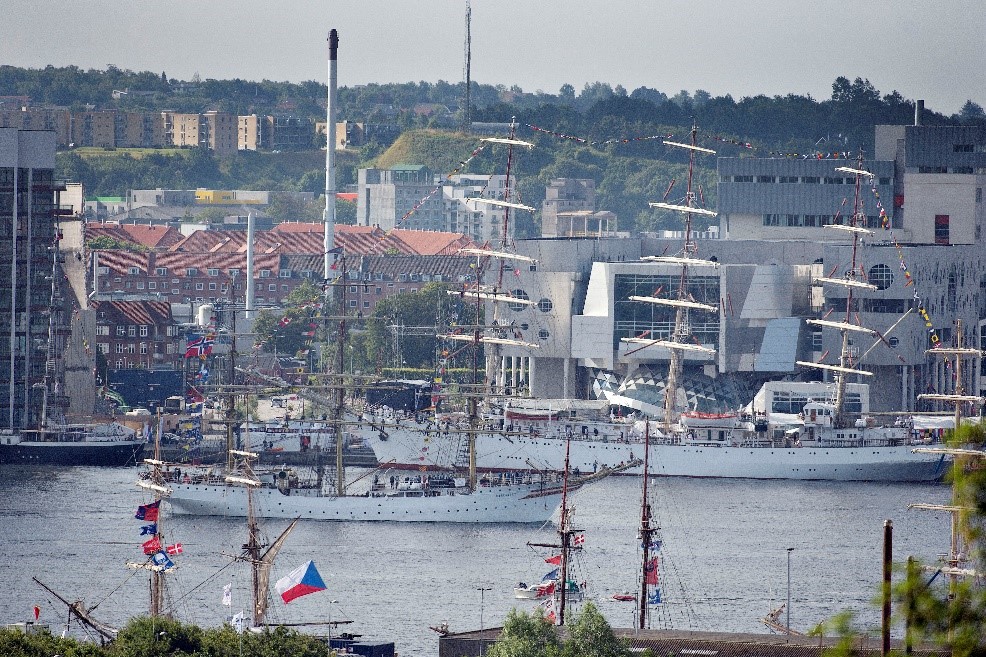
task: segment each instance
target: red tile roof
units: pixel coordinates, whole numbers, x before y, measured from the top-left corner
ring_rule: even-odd
[[[102,236],[110,237],[121,241],[139,244],[152,249],[160,248],[165,249],[181,241],[183,237],[178,230],[170,226],[134,224],[106,224],[94,222],[90,222],[85,225],[86,239]]]

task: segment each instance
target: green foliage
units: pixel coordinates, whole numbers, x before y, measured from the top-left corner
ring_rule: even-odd
[[[91,250],[119,250],[140,253],[148,251],[148,249],[145,245],[129,241],[117,239],[107,235],[100,235],[86,240],[86,247]]]
[[[487,652],[488,657],[561,657],[562,647],[553,625],[544,619],[543,610],[539,607],[530,615],[516,609],[510,611],[505,619],[502,631],[498,640]]]
[[[513,608],[507,615],[500,637],[487,653],[490,657],[632,657],[631,642],[617,637],[608,623],[593,603],[587,602],[582,610],[568,627],[568,641],[560,642],[554,625],[546,621],[543,609],[538,606],[531,615]]]
[[[305,348],[308,341],[313,338],[302,334],[312,330],[310,326],[312,313],[311,303],[321,300],[322,291],[306,279],[285,298],[282,310],[263,310],[259,312],[253,328],[257,341],[262,344],[265,352],[286,355],[294,355]]]
[[[569,637],[564,646],[563,657],[631,657],[632,651],[629,640],[617,638],[606,620],[592,602],[586,602],[581,612],[569,627]]]
[[[440,325],[439,333],[451,326],[462,323],[462,319],[468,316],[463,300],[456,296],[447,295],[451,285],[436,282],[424,285],[418,292],[398,294],[382,300],[376,304],[372,315],[367,322],[364,358],[358,366],[365,371],[375,371],[390,364],[398,368],[412,368],[433,369],[436,363],[436,354],[439,347],[438,341],[433,335],[419,336],[402,336],[400,343],[400,353],[395,353],[392,326],[425,326]]]

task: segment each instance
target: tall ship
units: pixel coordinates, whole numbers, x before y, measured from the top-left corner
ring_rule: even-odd
[[[869,233],[862,208],[861,185],[871,174],[861,168],[838,167],[839,172],[855,177],[854,211],[844,222],[828,226],[848,233],[852,241],[852,262],[843,277],[817,277],[818,284],[840,286],[848,290],[844,317],[808,320],[822,329],[840,331],[843,341],[838,363],[798,362],[803,369],[821,370],[831,380],[800,383],[768,383],[748,406],[728,412],[704,413],[686,407],[681,381],[684,362],[713,359],[715,347],[700,342],[689,328],[703,316],[721,312],[718,302],[698,298],[689,285],[689,272],[714,272],[720,262],[698,258],[692,227],[692,215],[715,217],[716,212],[700,207],[692,185],[696,156],[715,152],[697,145],[697,129],[692,127],[690,143],[664,142],[668,147],[685,150],[689,156],[686,197],[678,203],[654,202],[652,206],[684,216],[684,244],[678,254],[644,258],[676,273],[677,284],[652,295],[630,296],[630,300],[669,312],[669,329],[662,336],[650,331],[623,340],[627,349],[652,349],[666,353],[669,364],[662,407],[646,409],[615,396],[600,400],[502,398],[489,401],[475,440],[477,467],[482,470],[522,470],[532,467],[562,471],[563,443],[570,438],[572,471],[587,472],[630,462],[641,455],[643,435],[650,428],[653,474],[661,476],[852,481],[933,481],[941,478],[948,466],[948,457],[911,451],[935,438],[924,429],[948,427],[948,420],[900,415],[883,422],[868,413],[869,385],[851,381],[871,375],[856,362],[849,335],[877,336],[876,331],[856,324],[851,311],[854,295],[876,287],[866,282],[860,255],[861,237]],[[462,418],[453,414],[444,416],[404,415],[384,409],[368,409],[362,434],[380,461],[425,469],[442,467],[463,457]],[[796,389],[804,402],[797,413],[771,414],[770,396],[782,388]],[[524,302],[494,289],[475,292],[511,303]],[[853,396],[853,413],[846,410],[849,393]]]

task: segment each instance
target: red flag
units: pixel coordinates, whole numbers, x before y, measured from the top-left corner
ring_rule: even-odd
[[[645,567],[645,580],[646,584],[655,586],[658,585],[658,558],[654,557],[648,561]]]
[[[285,316],[279,321],[279,325],[282,327],[286,326],[292,322],[291,317],[287,316]]]
[[[573,546],[583,546],[585,542],[585,533],[581,533],[573,536]]]
[[[167,554],[171,555],[175,555],[183,553],[183,547],[181,543],[177,543],[172,545],[167,546],[166,549]]]
[[[35,606],[34,605],[33,610],[35,621],[38,621],[39,619],[40,614],[41,610],[39,606]]]
[[[143,551],[145,555],[150,555],[160,551],[162,547],[159,539],[155,536],[142,544]]]
[[[556,565],[561,565],[561,556],[560,554],[545,559],[545,563]]]
[[[536,597],[543,597],[553,595],[555,591],[555,582],[553,581],[545,585],[539,586],[537,590]]]

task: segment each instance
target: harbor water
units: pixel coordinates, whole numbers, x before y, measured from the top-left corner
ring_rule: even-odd
[[[911,502],[945,503],[951,495],[947,485],[681,479],[655,479],[651,485],[654,517],[662,532],[660,575],[664,604],[653,608],[652,628],[766,633],[758,619],[786,600],[790,556],[791,626],[803,632],[847,609],[856,613],[860,627],[879,628],[879,610],[873,601],[879,591],[884,520],[894,521],[894,561],[902,562],[910,555],[932,562],[948,550],[948,514],[906,509]],[[285,604],[273,601],[270,622],[354,621],[333,631],[360,634],[368,641],[394,641],[402,655],[437,655],[438,635],[428,627],[446,623],[452,632],[498,626],[511,608],[531,610],[537,602],[513,599],[513,588],[519,581],[534,582],[552,567],[543,562],[549,552],[526,545],[557,541],[553,525],[476,525],[397,523],[323,523],[302,521],[281,551],[271,581],[313,558],[328,589]],[[56,634],[64,625],[67,610],[31,580],[35,576],[70,600],[83,599],[98,619],[117,626],[147,609],[147,571],[127,568],[127,561],[143,562],[136,506],[150,500],[134,485],[138,469],[42,468],[0,465],[0,622],[29,620],[36,604]],[[574,527],[585,531],[585,545],[575,560],[575,575],[613,626],[633,626],[635,604],[612,601],[612,594],[637,591],[641,557],[639,539],[641,480],[637,477],[612,477],[574,495]],[[170,605],[179,620],[211,626],[249,607],[249,568],[230,557],[240,555],[246,527],[242,519],[214,517],[170,517],[165,503],[161,522],[168,543],[181,542],[184,552],[173,558],[179,567],[168,576]],[[279,520],[261,525],[272,540],[287,524]],[[233,606],[222,605],[223,586],[232,582]],[[325,634],[325,625],[302,630]]]

